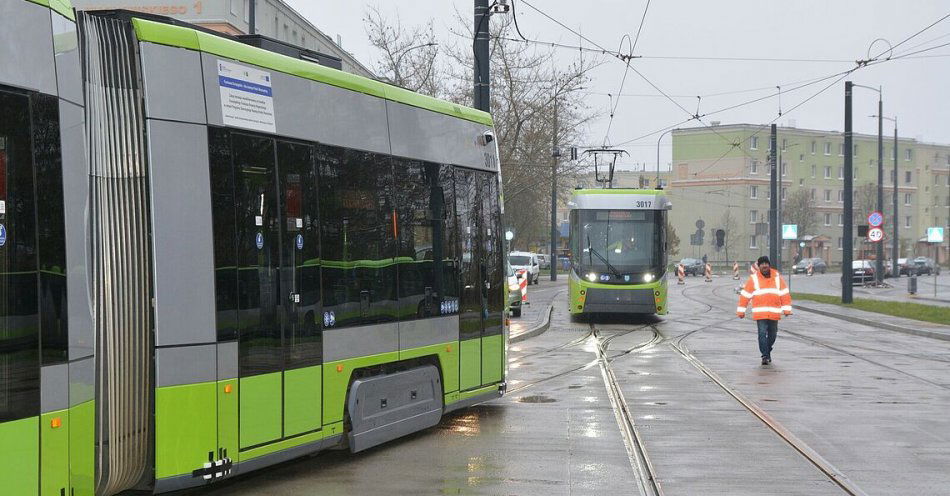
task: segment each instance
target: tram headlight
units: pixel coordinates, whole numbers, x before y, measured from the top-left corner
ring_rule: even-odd
[[[587,279],[591,282],[595,282],[597,280],[598,276],[595,272],[590,272],[586,275]]]
[[[654,279],[654,275],[651,273],[646,273],[643,277],[644,282],[649,283],[653,281]]]

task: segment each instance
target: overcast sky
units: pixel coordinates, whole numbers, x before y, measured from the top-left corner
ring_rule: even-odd
[[[786,62],[635,59],[634,67],[691,112],[696,111],[697,95],[703,95],[699,114],[774,93],[776,84],[788,89],[795,83],[853,68],[853,60],[866,59],[870,43],[879,37],[896,44],[950,12],[950,3],[945,0],[804,0],[782,1],[736,0],[656,0],[651,4],[634,54],[645,56],[776,58],[805,59],[809,62]],[[901,136],[950,144],[950,56],[907,59],[862,69],[849,76],[856,83],[883,87],[885,115],[898,115]],[[432,18],[442,39],[453,39],[447,28],[454,26],[456,10],[472,18],[472,0],[358,0],[338,1],[286,0],[328,35],[341,35],[344,47],[371,68],[378,57],[368,43],[362,20],[368,6],[375,5],[388,15],[399,15],[404,26],[422,25]],[[624,34],[635,36],[647,0],[530,0],[532,4],[604,46],[615,50]],[[623,88],[621,97],[610,133],[610,143],[620,143],[682,121],[689,116],[631,71]],[[843,81],[778,120],[779,125],[841,131],[843,127]],[[618,94],[625,65],[614,58],[593,72],[587,103],[603,115],[587,129],[587,144],[602,144],[607,126],[611,94]],[[521,31],[529,38],[578,45],[579,38],[516,0]],[[767,123],[778,116],[778,98],[771,99],[703,119],[707,121]],[[877,93],[858,89],[855,94],[854,122],[857,132],[876,133],[876,121],[866,117],[877,112]],[[897,48],[895,54],[925,42],[919,49],[950,42],[950,18]],[[630,163],[655,163],[657,135],[623,146],[631,152]],[[789,109],[827,85],[830,81],[781,95],[782,110]],[[576,51],[558,50],[558,58],[565,63],[578,55]],[[668,164],[670,153],[668,136],[661,150],[661,163]],[[755,88],[768,89],[718,96],[712,94]],[[950,46],[926,53],[950,55]],[[886,45],[878,41],[871,54],[883,52]],[[885,134],[892,134],[892,124],[885,122]]]

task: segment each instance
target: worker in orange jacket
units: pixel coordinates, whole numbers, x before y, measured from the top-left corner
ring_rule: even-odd
[[[759,346],[762,358],[761,365],[767,365],[771,363],[771,352],[777,336],[778,322],[784,315],[792,315],[791,297],[787,284],[778,272],[771,269],[769,257],[763,256],[757,260],[758,271],[750,276],[740,294],[737,312],[738,318],[744,318],[750,302],[752,309],[752,317],[756,322],[758,329],[758,336]]]

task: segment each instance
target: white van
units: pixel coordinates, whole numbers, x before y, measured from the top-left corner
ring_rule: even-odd
[[[517,274],[522,271],[526,272],[528,284],[538,284],[540,273],[540,265],[537,254],[528,252],[510,252],[508,261]]]

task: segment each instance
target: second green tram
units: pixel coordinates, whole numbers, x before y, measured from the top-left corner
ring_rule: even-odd
[[[572,315],[600,313],[650,314],[664,315],[668,312],[666,270],[668,258],[667,212],[673,206],[662,190],[621,189],[579,189],[574,191],[570,205],[570,236],[571,268],[569,278],[570,311]]]

